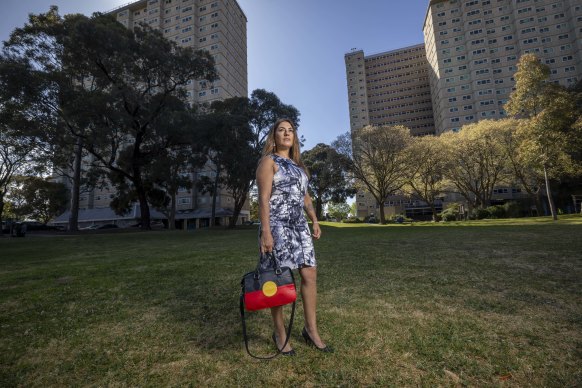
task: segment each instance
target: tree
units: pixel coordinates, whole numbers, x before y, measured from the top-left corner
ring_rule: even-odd
[[[8,192],[10,186],[13,182],[14,178],[19,175],[30,173],[32,169],[32,152],[36,147],[35,139],[29,137],[19,136],[15,133],[4,126],[0,124],[0,219],[2,218],[5,202],[5,198]]]
[[[328,202],[342,203],[349,197],[357,193],[350,181],[348,169],[351,161],[345,156],[338,153],[333,147],[319,142],[313,149],[302,152],[302,160],[309,171],[311,176],[309,183],[309,191],[314,200],[317,217],[321,219],[323,207]]]
[[[339,203],[331,202],[330,202],[327,207],[327,214],[333,218],[339,221],[343,220],[343,219],[347,218],[348,214],[350,214],[351,208],[349,207],[351,206],[344,202]]]
[[[503,123],[491,120],[482,120],[478,122],[463,126],[459,133],[448,132],[440,136],[443,145],[442,154],[446,161],[445,175],[448,181],[452,183],[468,203],[470,208],[483,208],[489,206],[493,194],[493,190],[499,182],[506,178],[506,162],[505,155],[501,146],[502,128]]]
[[[61,183],[52,182],[46,179],[33,176],[27,176],[16,179],[14,186],[10,193],[10,198],[13,203],[13,212],[21,218],[28,218],[40,221],[44,224],[48,223],[52,219],[60,214],[65,210],[67,202],[67,188]]]
[[[573,167],[572,159],[570,153],[572,141],[576,136],[574,124],[577,118],[575,101],[572,95],[562,86],[548,82],[550,73],[549,67],[541,63],[534,54],[525,54],[520,58],[515,76],[516,82],[515,87],[505,108],[510,115],[522,119],[518,128],[523,140],[519,147],[527,162],[541,173],[544,179],[550,211],[553,219],[557,221],[557,214],[554,204],[550,183],[550,178],[556,178],[571,171]]]
[[[249,191],[253,182],[252,177],[261,154],[252,146],[255,136],[250,125],[252,113],[249,99],[244,97],[235,97],[222,101],[214,102],[211,107],[213,113],[210,117],[207,136],[207,143],[211,157],[217,170],[211,191],[213,195],[213,214],[215,209],[214,200],[220,186],[224,187],[230,194],[234,200],[233,213],[229,223],[229,227],[235,227],[242,208],[247,200]]]
[[[428,204],[431,208],[433,221],[437,221],[437,213],[435,203],[438,197],[442,195],[446,188],[444,176],[446,165],[446,160],[443,156],[442,142],[440,137],[428,136],[414,138],[412,142],[411,141],[408,164],[409,174],[409,179],[405,187],[405,191],[409,194],[417,197]]]
[[[342,135],[333,144],[338,151],[351,159],[350,169],[362,188],[367,189],[375,199],[380,211],[380,223],[385,224],[384,204],[386,197],[400,190],[407,181],[407,150],[412,138],[408,129],[402,126],[367,126],[355,132],[352,140],[349,134]]]
[[[164,38],[161,33],[145,25],[129,30],[117,22],[113,16],[96,14],[90,18],[78,15],[59,18],[56,7],[45,15],[31,16],[30,24],[12,34],[9,44],[13,63],[22,62],[25,68],[33,69],[42,63],[39,73],[47,79],[45,89],[37,95],[52,94],[51,106],[69,134],[90,153],[98,171],[108,170],[108,178],[118,189],[117,211],[127,203],[127,198],[136,198],[140,204],[142,228],[149,229],[148,188],[155,189],[145,174],[151,164],[168,149],[181,144],[172,127],[164,126],[164,120],[170,110],[184,110],[185,96],[184,87],[194,79],[214,80],[216,76],[213,58],[206,52],[183,48]]]
[[[34,152],[34,163],[51,169],[56,173],[69,178],[71,182],[71,214],[69,225],[70,230],[77,230],[79,194],[81,186],[88,185],[88,181],[82,182],[82,160],[86,155],[83,151],[83,138],[74,136],[74,132],[80,133],[82,128],[71,129],[75,127],[75,112],[84,116],[80,109],[87,100],[84,83],[85,72],[77,67],[69,66],[67,58],[74,58],[71,48],[75,43],[67,42],[68,28],[78,21],[83,15],[68,15],[64,19],[59,16],[57,7],[53,6],[46,14],[30,15],[28,24],[21,28],[15,29],[5,44],[0,60],[0,98],[9,115],[9,122],[19,122],[19,130],[27,136],[35,136],[37,146]]]
[[[520,185],[528,194],[535,205],[537,214],[542,214],[542,210],[540,198],[541,190],[544,184],[544,179],[529,162],[527,155],[522,152],[520,147],[523,142],[522,137],[526,134],[522,131],[519,131],[520,124],[519,120],[509,118],[498,121],[501,125],[500,131],[501,137],[501,146],[507,162],[508,172],[512,177],[514,182]]]
[[[224,186],[233,196],[235,204],[232,218],[230,222],[230,228],[235,226],[241,210],[255,181],[255,171],[261,156],[267,134],[270,128],[278,119],[283,117],[292,120],[297,127],[299,123],[299,112],[295,107],[282,103],[276,95],[263,89],[257,89],[251,93],[251,98],[237,97],[214,103],[211,107],[213,112],[222,117],[220,126],[235,135],[218,137],[219,142],[214,147],[232,150],[223,154],[222,165],[223,170],[218,176]],[[210,135],[216,138],[216,133]],[[221,182],[216,180],[217,185]]]

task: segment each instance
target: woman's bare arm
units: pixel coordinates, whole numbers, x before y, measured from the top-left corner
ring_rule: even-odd
[[[260,248],[262,253],[272,251],[274,246],[270,225],[270,200],[273,180],[276,166],[273,160],[269,157],[265,157],[260,162],[256,172],[256,180],[258,188],[259,216],[261,227]]]

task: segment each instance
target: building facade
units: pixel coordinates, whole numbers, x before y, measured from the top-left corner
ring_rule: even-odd
[[[410,129],[411,134],[416,135],[434,134],[434,123],[429,78],[429,68],[426,58],[424,44],[420,44],[401,49],[365,56],[363,50],[353,50],[345,55],[346,74],[350,115],[350,126],[352,133],[368,125],[404,125]],[[356,196],[357,217],[365,217],[380,214],[374,197],[369,193],[361,191]],[[398,214],[401,209],[393,205],[395,200],[387,200],[385,210],[387,216]],[[406,201],[406,199],[399,197],[397,201]]]
[[[214,101],[235,97],[248,97],[247,64],[247,18],[236,0],[139,0],[107,12],[115,16],[119,22],[128,28],[144,23],[153,28],[160,30],[167,39],[175,41],[179,46],[207,50],[214,58],[218,75],[218,79],[213,82],[202,80],[192,80],[186,87],[186,94],[190,104],[208,105]],[[212,194],[194,189],[179,189],[176,200],[176,226],[186,229],[207,226],[210,222]],[[115,196],[115,190],[110,187],[100,187],[80,192],[80,210],[92,215],[96,209],[108,209],[111,201]],[[225,224],[234,206],[233,198],[224,190],[217,195],[217,224]],[[195,183],[205,176],[211,179],[215,177],[214,167],[210,162],[202,170],[182,172]],[[97,220],[85,219],[81,213],[82,227],[95,222],[104,223],[109,221],[102,219]],[[244,208],[239,218],[239,222],[249,220],[249,208]],[[152,219],[160,219],[163,215],[152,210]],[[108,220],[122,225],[122,221],[115,219]],[[99,213],[101,217],[108,213],[104,210]]]
[[[160,30],[167,39],[174,41],[180,46],[206,50],[212,55],[215,61],[219,79],[211,83],[201,80],[194,80],[186,90],[191,103],[210,103],[217,100],[248,95],[247,68],[247,50],[246,17],[236,0],[140,0],[108,12],[117,16],[117,20],[129,29],[141,23],[147,24],[151,27]]]
[[[458,131],[463,125],[483,119],[493,119],[505,117],[503,106],[507,101],[515,82],[513,77],[521,54],[533,53],[551,68],[550,80],[570,87],[582,78],[582,3],[578,0],[430,0],[423,28],[426,48],[426,55],[430,68],[429,74],[436,131],[437,135],[448,130]]]
[[[368,56],[361,50],[353,50],[345,55],[346,74],[350,115],[350,127],[352,131],[359,129],[367,125],[403,125],[409,128],[412,135],[434,134],[434,121],[433,117],[429,78],[429,68],[426,58],[424,44],[413,46]]]

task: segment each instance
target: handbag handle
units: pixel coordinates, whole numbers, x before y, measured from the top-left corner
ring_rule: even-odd
[[[259,260],[257,264],[257,266],[255,270],[255,279],[257,279],[261,276],[259,274],[260,272],[260,265],[263,260],[264,257],[268,257],[277,275],[280,275],[282,272],[279,262],[274,253],[274,252],[270,251],[272,252],[267,252],[263,253],[259,256]]]

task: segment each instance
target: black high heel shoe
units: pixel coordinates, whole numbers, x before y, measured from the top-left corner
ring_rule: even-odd
[[[316,345],[307,332],[305,326],[302,331],[302,335],[306,342],[308,344],[314,347],[318,350],[325,353],[333,353],[334,349],[329,346],[326,345],[325,347],[321,348]]]
[[[281,351],[281,355],[286,356],[295,356],[296,354],[295,350],[293,349],[289,350],[291,351]],[[272,335],[272,338],[274,342],[277,349],[279,350],[276,338],[276,334],[274,332]]]

